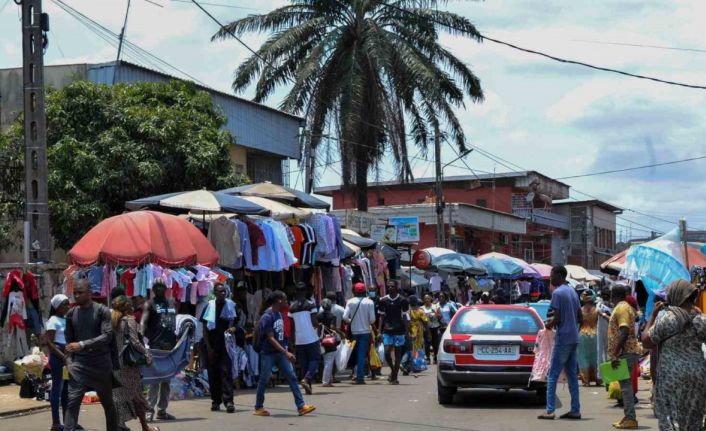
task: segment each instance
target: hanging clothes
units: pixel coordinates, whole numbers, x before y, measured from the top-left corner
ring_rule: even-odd
[[[9,292],[7,299],[8,308],[7,319],[5,323],[8,327],[9,335],[7,339],[7,347],[9,348],[14,341],[16,348],[16,356],[21,357],[25,356],[29,351],[26,336],[25,327],[25,321],[28,317],[25,300],[25,294],[23,290]]]
[[[314,251],[317,242],[314,228],[307,224],[300,224],[299,227],[301,228],[304,239],[302,243],[301,262],[302,266],[314,266]]]
[[[224,216],[222,216],[210,223],[208,234],[208,238],[211,243],[219,254],[218,264],[223,266],[232,267],[241,254],[241,247],[239,231],[236,224]]]
[[[377,286],[382,292],[385,288],[386,282],[390,277],[389,273],[388,264],[381,250],[374,250],[372,253],[372,263],[374,275],[375,282]]]
[[[234,220],[238,233],[240,242],[240,246],[241,254],[236,260],[233,267],[237,269],[242,268],[246,266],[246,262],[252,262],[252,249],[249,236],[248,225],[240,220]]]
[[[257,224],[250,221],[246,221],[247,226],[248,230],[248,236],[250,244],[250,256],[251,260],[245,264],[250,268],[256,267],[259,263],[259,259],[258,248],[266,245],[266,241],[264,233],[261,228]]]

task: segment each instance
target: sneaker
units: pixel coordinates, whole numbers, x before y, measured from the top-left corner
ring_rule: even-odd
[[[155,412],[153,411],[149,411],[146,416],[146,419],[148,423],[154,422],[155,418]]]
[[[316,408],[316,407],[312,405],[304,405],[303,407],[298,410],[298,412],[299,416],[303,416],[312,412],[317,409]]]
[[[229,402],[226,406],[226,409],[227,413],[233,413],[235,412],[235,408],[234,404],[230,403]]]
[[[613,427],[617,429],[638,429],[638,424],[637,420],[624,418],[623,420],[617,423],[613,424]]]
[[[176,420],[176,417],[172,415],[165,411],[159,411],[156,416],[158,420]],[[154,415],[153,412],[152,415]]]
[[[353,385],[364,385],[367,383],[363,380],[354,380],[354,381],[350,383]]]
[[[267,417],[271,416],[270,415],[270,413],[268,411],[263,408],[259,408],[254,410],[253,413],[254,416]]]
[[[64,430],[64,426],[60,424],[54,424],[56,425],[52,425],[49,429],[51,431],[62,431]]]
[[[220,411],[220,403],[212,403],[211,407],[211,411],[217,412],[215,411]]]
[[[311,395],[313,393],[312,388],[310,383],[304,379],[299,382],[304,389],[307,395]]]

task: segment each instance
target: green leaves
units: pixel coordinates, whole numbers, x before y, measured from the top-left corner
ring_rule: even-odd
[[[241,184],[245,179],[235,175],[230,164],[229,149],[233,142],[232,136],[222,128],[226,120],[213,104],[209,94],[183,82],[174,81],[165,83],[143,83],[110,87],[84,82],[77,82],[58,91],[50,91],[47,100],[47,116],[50,216],[52,232],[58,246],[68,250],[88,230],[102,219],[123,212],[125,201],[151,195],[202,188],[219,189]],[[0,151],[8,145],[8,136],[0,139]],[[0,242],[8,225],[0,223]],[[22,161],[21,145],[12,149]],[[20,132],[15,139],[22,140]]]

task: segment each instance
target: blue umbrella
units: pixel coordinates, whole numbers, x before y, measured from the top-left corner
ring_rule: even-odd
[[[204,213],[231,213],[251,215],[269,215],[270,211],[266,208],[242,198],[219,192],[204,190],[193,191],[179,192],[143,198],[126,202],[126,209],[131,210],[148,209],[165,210],[173,212],[183,212],[198,211]]]
[[[482,262],[476,258],[470,255],[459,253],[450,253],[432,259],[432,265],[436,267],[439,270],[450,272],[463,272],[475,275],[481,275],[486,273],[486,269]]]
[[[495,257],[486,257],[479,260],[485,267],[489,277],[494,278],[512,279],[521,277],[523,273],[523,267],[511,261],[499,259]]]

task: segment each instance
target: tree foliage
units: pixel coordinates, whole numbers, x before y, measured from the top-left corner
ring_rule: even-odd
[[[469,20],[453,13],[436,9],[443,0],[350,0],[346,1],[292,0],[291,4],[261,15],[253,15],[231,22],[214,35],[212,39],[225,39],[255,31],[271,33],[268,40],[236,70],[233,90],[242,91],[255,81],[255,101],[263,101],[280,85],[292,85],[281,105],[282,110],[305,116],[307,130],[304,143],[314,152],[331,125],[337,130],[344,185],[349,188],[355,183],[358,196],[358,209],[367,210],[367,178],[369,169],[380,163],[385,154],[393,154],[401,180],[410,180],[412,176],[407,143],[408,138],[425,152],[435,138],[450,139],[461,150],[465,150],[466,138],[454,110],[464,106],[464,96],[479,103],[483,97],[480,81],[464,63],[438,43],[439,31],[448,31],[481,42],[481,36]]]
[[[123,212],[125,201],[156,194],[205,188],[215,190],[241,184],[245,178],[236,176],[230,164],[229,151],[234,139],[223,127],[227,121],[213,104],[209,94],[183,82],[121,84],[111,87],[80,81],[60,90],[49,92],[46,103],[49,179],[49,203],[51,231],[58,247],[68,249],[100,220]]]

